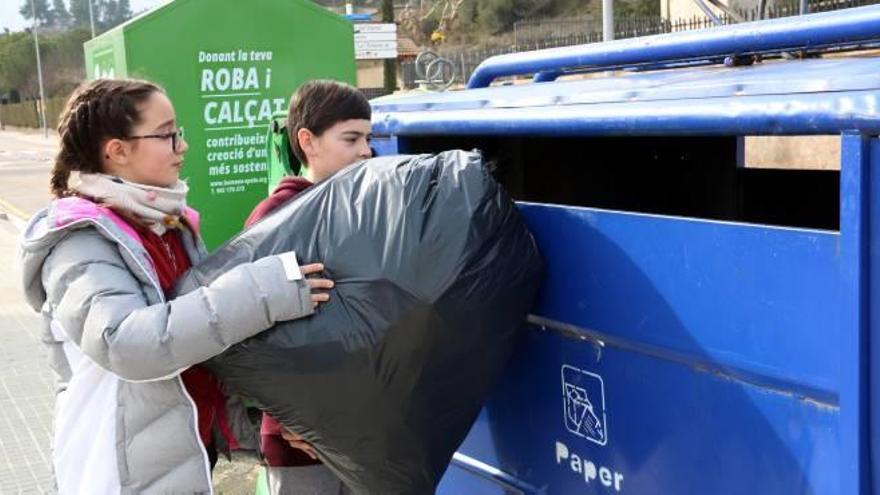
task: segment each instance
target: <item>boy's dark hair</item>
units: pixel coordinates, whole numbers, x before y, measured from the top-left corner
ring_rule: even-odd
[[[287,126],[289,139],[291,148],[297,159],[302,163],[306,163],[306,157],[298,142],[297,134],[300,129],[307,129],[317,136],[321,135],[328,129],[339,122],[352,119],[371,120],[371,107],[365,96],[356,88],[341,82],[329,80],[313,80],[304,84],[292,95],[288,113]]]
[[[101,171],[101,147],[107,139],[130,137],[133,129],[142,120],[138,106],[146,101],[155,93],[165,93],[161,87],[147,81],[102,79],[81,85],[75,90],[66,103],[59,119],[58,128],[60,146],[51,175],[50,186],[52,194],[58,198],[70,195],[68,184],[70,173],[74,171],[93,173]]]

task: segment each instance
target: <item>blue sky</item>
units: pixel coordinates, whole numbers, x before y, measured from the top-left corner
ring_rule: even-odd
[[[25,0],[0,0],[0,32],[4,28],[8,28],[12,31],[22,31],[29,23],[19,14],[19,10]],[[133,12],[139,12],[139,11],[152,8],[165,2],[167,0],[130,0],[131,6]]]

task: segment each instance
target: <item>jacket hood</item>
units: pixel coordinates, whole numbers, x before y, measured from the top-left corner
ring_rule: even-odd
[[[260,202],[254,209],[245,222],[245,226],[250,226],[269,214],[279,206],[313,185],[313,183],[302,177],[295,177],[289,176],[284,177],[269,197]]]
[[[291,193],[294,195],[298,194],[309,187],[310,187],[314,184],[307,179],[302,177],[289,176],[283,178],[273,192],[272,196],[280,194]]]
[[[72,231],[83,228],[93,228],[109,239],[125,246],[130,253],[141,258],[144,266],[152,268],[152,261],[143,247],[141,238],[137,231],[119,215],[109,208],[80,197],[68,197],[54,200],[45,208],[34,215],[27,223],[21,235],[17,257],[21,283],[27,303],[35,310],[39,311],[46,299],[46,293],[42,283],[42,265],[56,244]],[[197,232],[199,221],[198,214],[193,210],[188,208],[185,213],[188,222]]]

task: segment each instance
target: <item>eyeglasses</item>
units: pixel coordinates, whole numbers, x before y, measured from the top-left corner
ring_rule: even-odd
[[[171,139],[172,152],[176,152],[180,151],[184,137],[184,130],[182,127],[176,130],[166,133],[130,136],[125,138],[125,140],[144,139]]]

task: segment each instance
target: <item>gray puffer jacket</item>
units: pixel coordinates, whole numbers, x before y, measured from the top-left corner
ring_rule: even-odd
[[[184,369],[222,352],[230,346],[271,327],[275,323],[311,314],[310,291],[304,280],[286,274],[280,257],[273,256],[236,267],[210,285],[171,301],[165,301],[155,271],[136,231],[112,211],[81,198],[65,198],[54,202],[30,220],[22,236],[19,256],[24,290],[28,303],[44,317],[43,339],[49,348],[51,365],[58,379],[53,460],[59,493],[212,493],[208,459],[198,436],[196,409],[179,376]],[[194,264],[206,256],[201,242],[184,228],[183,242]],[[197,216],[191,209],[187,216],[190,224],[197,225]]]

